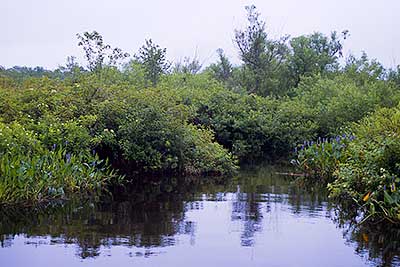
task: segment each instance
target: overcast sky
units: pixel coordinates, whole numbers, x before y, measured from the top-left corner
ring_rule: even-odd
[[[133,55],[148,38],[152,38],[155,43],[167,48],[167,55],[170,60],[179,60],[186,56],[193,57],[196,53],[201,62],[208,64],[216,58],[215,49],[222,48],[230,58],[237,62],[237,52],[233,43],[234,29],[246,27],[246,14],[244,6],[255,4],[262,17],[267,23],[267,31],[276,37],[287,33],[293,37],[318,31],[328,34],[333,30],[341,31],[345,29],[349,30],[350,37],[345,43],[345,55],[351,52],[359,56],[362,49],[372,58],[376,58],[388,68],[400,64],[400,0],[336,0],[332,1],[320,0],[196,0],[79,0],[0,0],[0,65],[7,67],[16,65],[35,66],[39,65],[48,68],[54,68],[65,63],[67,56],[72,55],[82,59],[84,55],[77,46],[76,33],[95,30],[102,34],[106,43],[119,47]]]

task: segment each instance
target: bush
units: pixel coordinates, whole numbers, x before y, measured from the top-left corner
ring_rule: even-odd
[[[350,142],[356,138],[352,135],[348,136],[345,134],[342,136],[337,136],[334,138],[318,138],[317,141],[306,141],[302,144],[297,146],[295,150],[298,159],[291,161],[302,170],[305,175],[304,180],[307,184],[312,185],[318,184],[324,186],[335,179],[334,174],[338,167],[339,163],[345,159],[345,150]]]
[[[233,159],[228,152],[213,141],[213,136],[208,129],[199,129],[188,123],[188,107],[179,103],[178,99],[171,92],[148,89],[130,94],[123,104],[115,105],[111,103],[104,106],[101,111],[102,115],[101,119],[106,127],[101,134],[103,152],[107,149],[114,159],[126,161],[131,165],[146,172],[169,172],[183,174],[202,174],[212,172],[224,174],[234,170]],[[225,157],[230,160],[230,164],[221,161],[218,157]],[[210,154],[210,149],[214,150],[215,154]],[[192,150],[198,151],[195,153],[189,152]],[[207,156],[202,158],[197,155]],[[224,167],[228,168],[222,171]]]
[[[107,162],[103,162],[96,155],[92,155],[84,150],[78,153],[73,153],[69,152],[59,144],[53,144],[52,149],[48,149],[38,138],[38,135],[32,131],[27,130],[17,123],[8,126],[0,122],[0,204],[13,204],[17,203],[28,204],[33,204],[54,199],[70,197],[77,194],[91,194],[98,193],[104,189],[106,184],[116,177],[108,168]]]
[[[338,137],[330,140],[322,139],[314,143],[307,142],[301,146],[297,154],[296,162],[308,176],[302,179],[315,184],[327,185],[330,193],[330,197],[336,200],[341,204],[354,202],[363,213],[364,219],[373,218],[377,219],[384,218],[393,222],[400,222],[400,194],[398,189],[400,185],[400,108],[383,108],[350,127],[349,131],[353,133],[355,137]]]
[[[348,149],[346,149],[346,156],[345,160],[341,161],[336,174],[337,179],[329,186],[331,193],[331,197],[338,199],[353,199],[357,204],[361,206],[367,216],[382,217],[392,221],[400,222],[400,192],[398,189],[400,185],[400,108],[395,108],[389,109],[385,108],[376,112],[369,117],[364,119],[359,123],[354,125],[353,129],[357,138],[354,142],[350,143]]]

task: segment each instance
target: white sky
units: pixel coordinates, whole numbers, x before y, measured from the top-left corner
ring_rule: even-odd
[[[167,55],[170,60],[179,60],[186,56],[193,57],[197,51],[198,58],[207,65],[216,59],[216,48],[223,48],[227,54],[234,62],[238,62],[236,49],[233,43],[234,29],[246,27],[246,18],[245,5],[255,4],[261,14],[262,19],[266,20],[268,31],[276,36],[290,33],[292,37],[317,31],[328,34],[333,30],[341,31],[345,29],[349,30],[351,36],[345,43],[345,54],[352,52],[358,56],[363,49],[372,58],[376,58],[388,68],[400,64],[400,0],[336,0],[332,1],[320,0],[195,0],[106,0],[0,0],[0,65],[10,67],[15,65],[38,66],[53,68],[65,63],[67,56],[73,55],[83,59],[83,53],[77,46],[76,33],[95,30],[102,34],[105,42],[121,48],[132,55],[143,45],[146,38],[152,38],[155,43],[167,48]]]

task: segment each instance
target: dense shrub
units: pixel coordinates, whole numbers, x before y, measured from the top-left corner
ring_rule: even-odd
[[[191,174],[201,174],[213,172],[221,174],[230,173],[235,169],[233,157],[218,144],[213,141],[213,135],[208,129],[195,127],[188,122],[188,107],[179,103],[179,99],[168,91],[151,90],[147,90],[132,92],[122,104],[108,104],[102,107],[101,112],[105,128],[101,134],[103,150],[109,150],[115,159],[129,162],[130,165],[148,172],[158,171]],[[220,158],[225,158],[227,162],[220,161]]]
[[[374,80],[366,79],[362,84],[358,83],[346,74],[339,74],[332,78],[327,78],[313,77],[304,80],[296,90],[296,95],[291,103],[299,101],[308,108],[313,121],[318,125],[317,131],[317,135],[326,137],[341,133],[340,129],[351,122],[355,122],[361,119],[369,113],[374,111],[380,107],[391,107],[396,106],[400,99],[399,89],[383,80]]]
[[[299,102],[291,102],[287,99],[279,100],[273,98],[257,96],[253,94],[241,94],[221,89],[208,90],[207,98],[201,92],[201,101],[193,100],[195,108],[195,114],[192,119],[195,124],[204,125],[211,128],[215,132],[216,140],[230,150],[242,160],[246,160],[265,158],[275,158],[286,155],[294,146],[297,143],[305,138],[313,138],[317,127],[312,120],[312,116],[308,113],[310,109]]]
[[[352,127],[357,138],[355,141],[350,143],[348,149],[346,149],[346,156],[345,160],[341,161],[336,174],[337,179],[328,186],[331,192],[331,196],[337,199],[353,199],[361,206],[368,216],[372,216],[376,215],[384,217],[390,220],[400,222],[400,192],[398,189],[400,185],[400,111],[397,107],[390,109],[382,109]]]
[[[383,108],[354,124],[348,129],[355,135],[339,137],[332,140],[324,140],[314,143],[306,142],[306,146],[302,145],[295,161],[308,175],[305,179],[310,182],[328,185],[330,196],[341,203],[348,202],[354,202],[364,213],[364,218],[385,218],[393,222],[400,222],[400,194],[398,188],[400,184],[400,108]]]
[[[14,80],[3,74],[0,78],[0,121],[4,127],[15,127],[15,137],[19,134],[16,151],[18,160],[31,162],[40,160],[40,156],[50,155],[51,161],[61,166],[63,158],[53,155],[54,145],[65,154],[76,156],[81,164],[86,163],[94,150],[103,160],[107,159],[114,168],[130,173],[197,175],[207,174],[218,175],[232,173],[236,168],[236,157],[243,162],[259,159],[275,159],[288,156],[296,146],[301,147],[305,140],[315,140],[315,143],[300,152],[297,163],[306,171],[311,181],[325,183],[334,181],[347,168],[344,163],[350,156],[359,137],[353,142],[347,138],[341,138],[340,142],[328,138],[335,138],[352,124],[379,108],[397,106],[400,95],[396,83],[352,69],[302,77],[298,86],[287,90],[287,94],[264,97],[246,92],[239,86],[224,87],[226,83],[215,80],[210,70],[199,74],[179,73],[162,75],[155,88],[144,88],[145,82],[140,64],[133,62],[122,71],[114,67],[106,66],[94,72],[78,71],[66,76],[62,79],[45,77]],[[398,160],[394,143],[389,147],[390,140],[386,140],[383,146],[379,141],[374,149],[384,148],[391,165],[378,167],[393,174]],[[32,142],[41,148],[37,150],[26,150],[26,146],[34,146]],[[353,126],[347,131],[357,133],[357,126]],[[22,151],[29,151],[24,155],[18,155]]]
[[[213,140],[213,134],[207,129],[200,126],[192,128],[189,116],[191,106],[184,104],[179,94],[174,90],[181,76],[164,83],[167,88],[167,83],[172,88],[162,89],[139,89],[126,85],[129,79],[111,67],[95,73],[80,74],[79,79],[62,81],[45,78],[27,79],[17,88],[5,88],[1,90],[0,106],[4,111],[1,115],[3,122],[10,123],[16,121],[35,134],[42,145],[50,149],[54,144],[61,145],[71,153],[96,150],[105,158],[109,158],[116,168],[128,167],[128,171],[156,173],[203,174],[207,173],[220,174],[232,173],[235,168],[235,160],[229,153]],[[196,161],[185,157],[196,156]],[[198,157],[209,152],[207,157]],[[191,153],[194,148],[197,152]],[[224,162],[223,158],[230,162]]]
[[[344,152],[350,142],[356,138],[352,135],[349,137],[345,134],[342,136],[337,136],[334,138],[323,138],[319,137],[316,141],[306,141],[302,144],[297,146],[295,150],[297,158],[291,161],[304,172],[303,182],[305,182],[309,185],[313,185],[318,184],[323,186],[330,182],[332,182],[334,178],[334,173],[340,162],[344,160],[345,156]]]
[[[12,123],[10,126],[0,122],[0,204],[4,204],[27,203],[31,204],[61,198],[66,198],[78,194],[91,194],[100,192],[105,189],[105,185],[112,181],[116,177],[109,169],[107,163],[99,159],[98,156],[87,153],[84,149],[79,152],[73,153],[59,143],[54,143],[50,149],[40,141],[40,135],[32,131],[26,129],[17,123]]]

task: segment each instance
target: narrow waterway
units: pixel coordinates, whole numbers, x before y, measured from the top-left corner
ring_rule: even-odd
[[[265,166],[244,170],[234,179],[213,184],[205,179],[200,184],[188,179],[181,181],[171,179],[170,183],[159,185],[155,183],[146,190],[123,196],[114,197],[114,201],[90,202],[76,202],[35,210],[2,210],[0,220],[0,266],[20,267],[49,266],[174,266],[283,266],[319,266],[400,266],[399,255],[399,232],[384,233],[352,226],[340,220],[337,210],[330,205],[324,192],[305,193],[291,184],[292,178],[279,174],[288,170]]]

